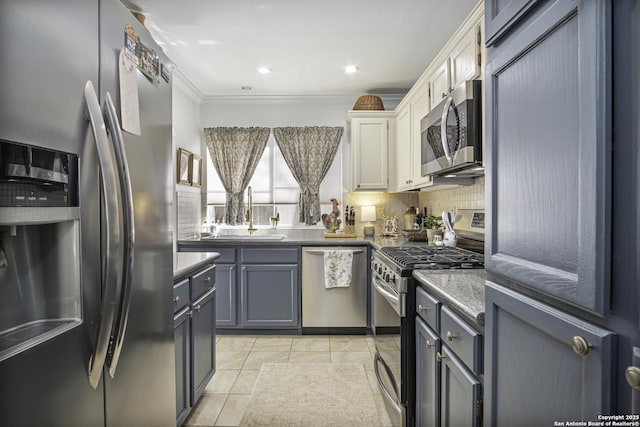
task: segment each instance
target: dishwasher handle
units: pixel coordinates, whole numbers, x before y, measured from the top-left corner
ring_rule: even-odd
[[[324,255],[326,251],[324,250],[304,250],[304,253],[315,255]],[[356,250],[350,250],[354,255],[363,253],[364,251],[363,249],[360,249]]]

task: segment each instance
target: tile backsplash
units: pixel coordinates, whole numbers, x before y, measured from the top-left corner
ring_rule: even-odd
[[[177,191],[177,239],[182,239],[194,237],[199,233],[202,222],[201,215],[201,211],[202,197],[200,193],[192,192],[185,192]]]
[[[443,211],[448,210],[454,211],[456,209],[484,209],[485,205],[485,180],[483,176],[475,179],[473,184],[469,186],[463,186],[447,190],[428,192],[419,192],[419,204],[421,209],[427,208],[428,212],[439,216]]]
[[[344,206],[355,206],[356,221],[355,230],[357,235],[362,235],[364,225],[360,220],[361,207],[374,205],[376,208],[376,235],[380,235],[382,228],[382,215],[393,216],[397,216],[398,220],[398,229],[402,229],[403,214],[411,206],[418,207],[418,192],[391,193],[373,192],[353,192],[343,194],[343,204],[345,205],[340,207],[341,212],[344,212]]]

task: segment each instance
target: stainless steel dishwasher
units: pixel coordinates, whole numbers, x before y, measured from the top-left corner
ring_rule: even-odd
[[[302,328],[366,328],[367,322],[367,247],[332,247],[325,246],[323,247],[303,247],[302,254]],[[328,250],[349,250],[353,252],[352,265],[352,280],[350,287],[326,288],[324,276],[324,253]]]

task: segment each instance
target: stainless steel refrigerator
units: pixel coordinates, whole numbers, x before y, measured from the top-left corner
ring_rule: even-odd
[[[0,426],[152,426],[175,425],[175,372],[172,303],[172,203],[173,181],[171,138],[171,83],[168,62],[147,31],[117,0],[3,0],[0,5],[0,397]],[[158,54],[154,76],[136,70],[140,113],[140,136],[119,131],[120,103],[118,57],[124,47],[126,26],[130,24],[149,55]]]

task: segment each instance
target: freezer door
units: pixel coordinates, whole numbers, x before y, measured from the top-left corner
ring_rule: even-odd
[[[173,339],[173,312],[172,289],[173,270],[172,237],[173,183],[171,128],[171,85],[160,76],[154,83],[137,70],[141,136],[123,132],[124,147],[129,168],[135,230],[135,247],[132,254],[134,261],[131,273],[130,305],[117,367],[104,375],[107,426],[175,425],[175,355]],[[157,53],[165,67],[169,63],[149,34],[118,1],[100,1],[100,92],[101,104],[105,103],[107,91],[111,97],[121,124],[118,61],[119,54],[124,45],[125,25],[131,25],[143,44]]]
[[[84,112],[83,90],[85,81],[98,81],[98,0],[1,0],[0,5],[0,103],[0,139],[30,144],[79,155],[80,174],[91,169],[97,183],[98,175],[95,160],[82,154],[83,147],[94,142]],[[0,425],[104,426],[104,394],[102,388],[92,389],[87,378],[88,363],[95,338],[100,292],[100,247],[96,244],[83,250],[74,249],[81,263],[82,300],[80,325],[64,333],[0,362]],[[96,210],[80,199],[81,218],[87,216],[99,219],[99,201]],[[85,227],[81,220],[80,234],[82,240]],[[99,234],[99,222],[94,226]]]

